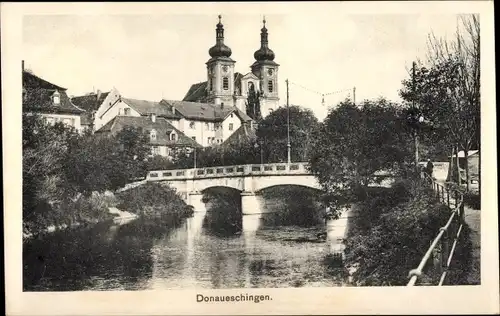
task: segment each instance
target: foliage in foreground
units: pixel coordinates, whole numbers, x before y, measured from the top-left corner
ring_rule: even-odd
[[[407,161],[411,161],[411,143],[407,129],[405,118],[399,115],[397,105],[382,99],[374,101],[365,101],[357,106],[349,100],[343,102],[330,112],[325,120],[321,125],[312,141],[309,163],[311,172],[317,177],[325,192],[325,200],[334,210],[340,210],[347,204],[365,199],[368,185],[377,182],[377,172],[383,171],[393,173],[406,168]]]
[[[450,215],[450,210],[435,199],[429,189],[421,187],[416,183],[405,182],[396,185],[389,191],[377,198],[360,205],[357,222],[354,226],[346,243],[346,264],[359,266],[353,275],[353,282],[360,286],[405,285],[408,281],[408,272],[418,266],[433,239],[437,236],[440,227],[444,226]],[[470,241],[465,232],[455,254],[456,258],[454,265],[457,269],[449,279],[456,281],[462,279],[467,272],[471,260]],[[435,273],[431,269],[425,277],[437,283]],[[464,232],[469,228],[465,227]]]
[[[193,212],[192,207],[186,204],[176,192],[175,190],[157,183],[146,183],[145,185],[139,186],[117,194],[118,201],[118,208],[130,212],[142,215],[147,217],[166,216],[174,215],[183,216],[190,216]]]

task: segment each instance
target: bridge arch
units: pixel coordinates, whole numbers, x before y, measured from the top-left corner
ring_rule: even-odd
[[[197,179],[193,184],[193,189],[196,191],[201,192],[211,188],[224,187],[234,189],[240,191],[240,192],[244,190],[244,178],[240,177],[236,178],[228,177],[223,178],[219,178]]]
[[[318,190],[322,189],[318,181],[315,176],[309,175],[303,175],[297,176],[291,175],[289,176],[281,176],[261,177],[254,183],[253,188],[253,192],[259,192],[268,188],[279,186],[286,186],[288,185],[293,186],[297,186],[306,187]]]

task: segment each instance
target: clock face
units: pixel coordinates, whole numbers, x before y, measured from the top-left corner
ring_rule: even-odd
[[[224,72],[227,72],[228,71],[228,67],[227,66],[223,66],[222,68]]]
[[[270,77],[271,76],[273,75],[273,69],[268,69],[268,73]]]

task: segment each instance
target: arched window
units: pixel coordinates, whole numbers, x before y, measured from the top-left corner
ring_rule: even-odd
[[[253,82],[249,82],[248,85],[248,89],[249,93],[250,91],[254,91],[255,88]]]
[[[153,141],[157,139],[157,135],[156,130],[152,129],[154,130],[151,130],[150,135],[150,139]]]
[[[273,83],[272,79],[271,81],[270,79],[268,82],[268,90],[271,94],[273,91],[273,87],[274,89]]]
[[[172,132],[170,135],[170,140],[172,141],[176,141],[177,136],[175,132]]]
[[[213,82],[212,78],[209,78],[209,91],[212,91],[213,89]]]
[[[223,80],[223,89],[225,90],[229,90],[229,81],[228,77],[224,77]]]

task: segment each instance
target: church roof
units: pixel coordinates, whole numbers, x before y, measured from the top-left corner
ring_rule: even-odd
[[[126,127],[129,126],[142,129],[145,132],[149,132],[154,129],[157,133],[156,140],[150,140],[150,145],[153,145],[195,147],[202,147],[197,142],[187,136],[182,132],[176,128],[165,119],[161,117],[156,118],[155,123],[148,117],[117,116],[100,128],[96,133],[110,133],[114,135]],[[174,131],[178,136],[175,141],[170,139],[170,134]]]
[[[194,102],[202,102],[206,100],[207,96],[207,81],[202,82],[198,83],[192,85],[188,91],[183,99],[183,101]]]
[[[208,93],[207,95],[208,81],[192,84],[182,101],[195,102],[201,102],[205,103],[207,101]],[[246,76],[238,72],[234,72],[234,79],[235,89],[239,88],[241,92],[241,79]]]

